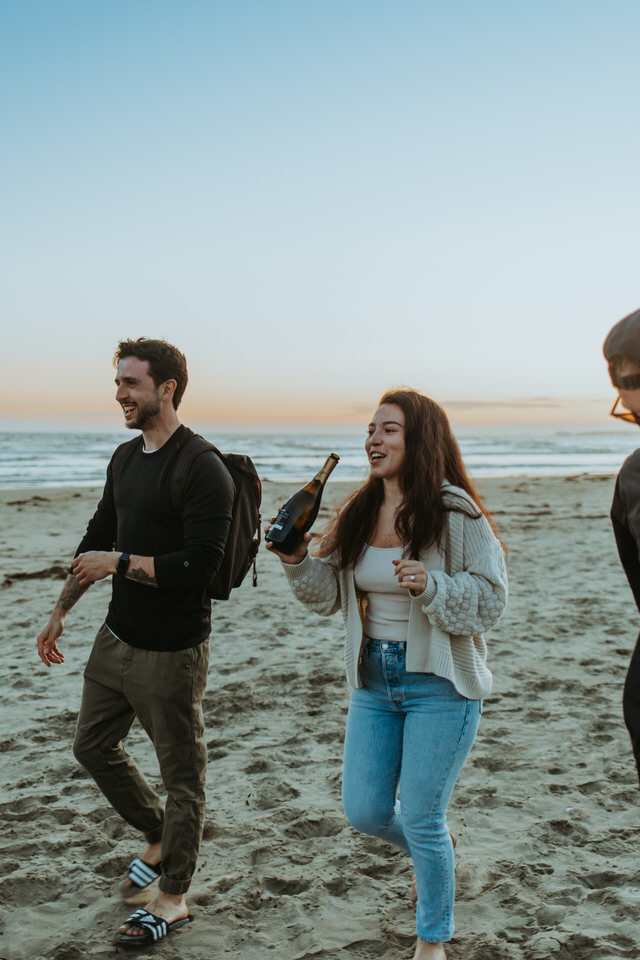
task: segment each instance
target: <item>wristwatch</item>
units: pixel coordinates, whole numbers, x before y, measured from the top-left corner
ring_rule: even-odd
[[[117,563],[116,572],[117,575],[124,578],[128,570],[130,559],[130,554],[123,552],[120,557]]]

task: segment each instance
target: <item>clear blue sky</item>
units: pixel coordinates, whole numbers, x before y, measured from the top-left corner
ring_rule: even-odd
[[[5,347],[1,395],[3,418],[107,412],[115,418],[110,357],[119,337],[164,336],[186,351],[192,378],[183,409],[197,419],[341,418],[367,418],[379,395],[390,385],[411,384],[449,406],[452,415],[496,400],[511,417],[528,416],[530,398],[559,398],[558,418],[611,395],[600,347],[609,326],[640,304],[639,193],[640,4],[632,2],[551,2],[547,0],[402,2],[212,2],[11,0],[0,5],[4,201],[0,250],[5,276],[0,295]]]

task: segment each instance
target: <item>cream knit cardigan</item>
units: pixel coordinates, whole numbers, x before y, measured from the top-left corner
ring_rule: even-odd
[[[481,699],[490,693],[492,676],[486,665],[487,649],[482,633],[495,625],[502,614],[507,601],[507,578],[503,550],[483,514],[474,519],[456,509],[448,511],[444,534],[438,550],[442,569],[428,569],[427,586],[421,595],[411,598],[407,643],[407,671],[432,673],[451,681],[460,694],[470,699]],[[345,627],[345,659],[347,679],[351,687],[361,687],[358,668],[363,636],[364,610],[356,592],[353,568],[339,569],[335,555],[317,559],[308,555],[299,563],[282,565],[295,597],[320,615],[331,615],[341,608]],[[480,512],[463,489],[445,484],[445,504],[461,506],[475,513]]]

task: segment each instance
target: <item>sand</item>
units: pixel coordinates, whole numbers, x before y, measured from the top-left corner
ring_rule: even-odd
[[[621,709],[622,684],[640,621],[617,559],[608,517],[614,478],[580,476],[548,479],[495,479],[479,484],[510,550],[511,599],[506,615],[488,638],[495,690],[486,701],[479,736],[455,792],[449,820],[457,841],[456,935],[448,951],[449,960],[585,960],[639,956],[640,868],[638,864],[640,795]],[[138,952],[140,957],[253,960],[342,960],[411,958],[415,933],[409,890],[412,872],[408,858],[380,841],[356,834],[344,819],[340,802],[341,754],[347,694],[343,676],[341,618],[321,619],[293,601],[276,559],[260,553],[258,588],[248,582],[227,602],[215,604],[210,679],[205,704],[209,751],[207,820],[198,868],[189,897],[194,922],[156,947]],[[96,584],[70,615],[62,642],[66,663],[48,670],[36,657],[35,639],[59,593],[62,575],[97,500],[97,489],[0,490],[0,578],[3,616],[1,763],[0,959],[59,960],[114,957],[111,935],[130,910],[120,902],[118,888],[129,860],[144,848],[134,831],[119,820],[70,752],[85,659],[108,602],[110,583]],[[128,745],[149,777],[159,787],[155,755],[140,729],[135,726]],[[265,516],[293,487],[265,484]],[[345,494],[345,486],[333,481],[326,502]]]

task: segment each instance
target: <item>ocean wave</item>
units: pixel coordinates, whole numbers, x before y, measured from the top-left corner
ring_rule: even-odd
[[[615,473],[636,445],[636,433],[606,433],[602,430],[572,432],[554,427],[545,432],[486,433],[481,436],[458,432],[458,441],[468,470],[474,477],[526,474],[534,475],[570,473]],[[115,446],[132,436],[127,432],[88,433],[63,431],[57,432],[0,432],[0,486],[5,488],[47,485],[91,485],[104,483],[106,467]],[[205,433],[222,451],[244,452],[253,459],[261,478],[302,483],[315,475],[329,452],[336,452],[341,459],[333,478],[352,481],[362,480],[367,472],[363,430],[354,428],[353,432],[321,433],[226,433],[216,436],[215,431]]]

